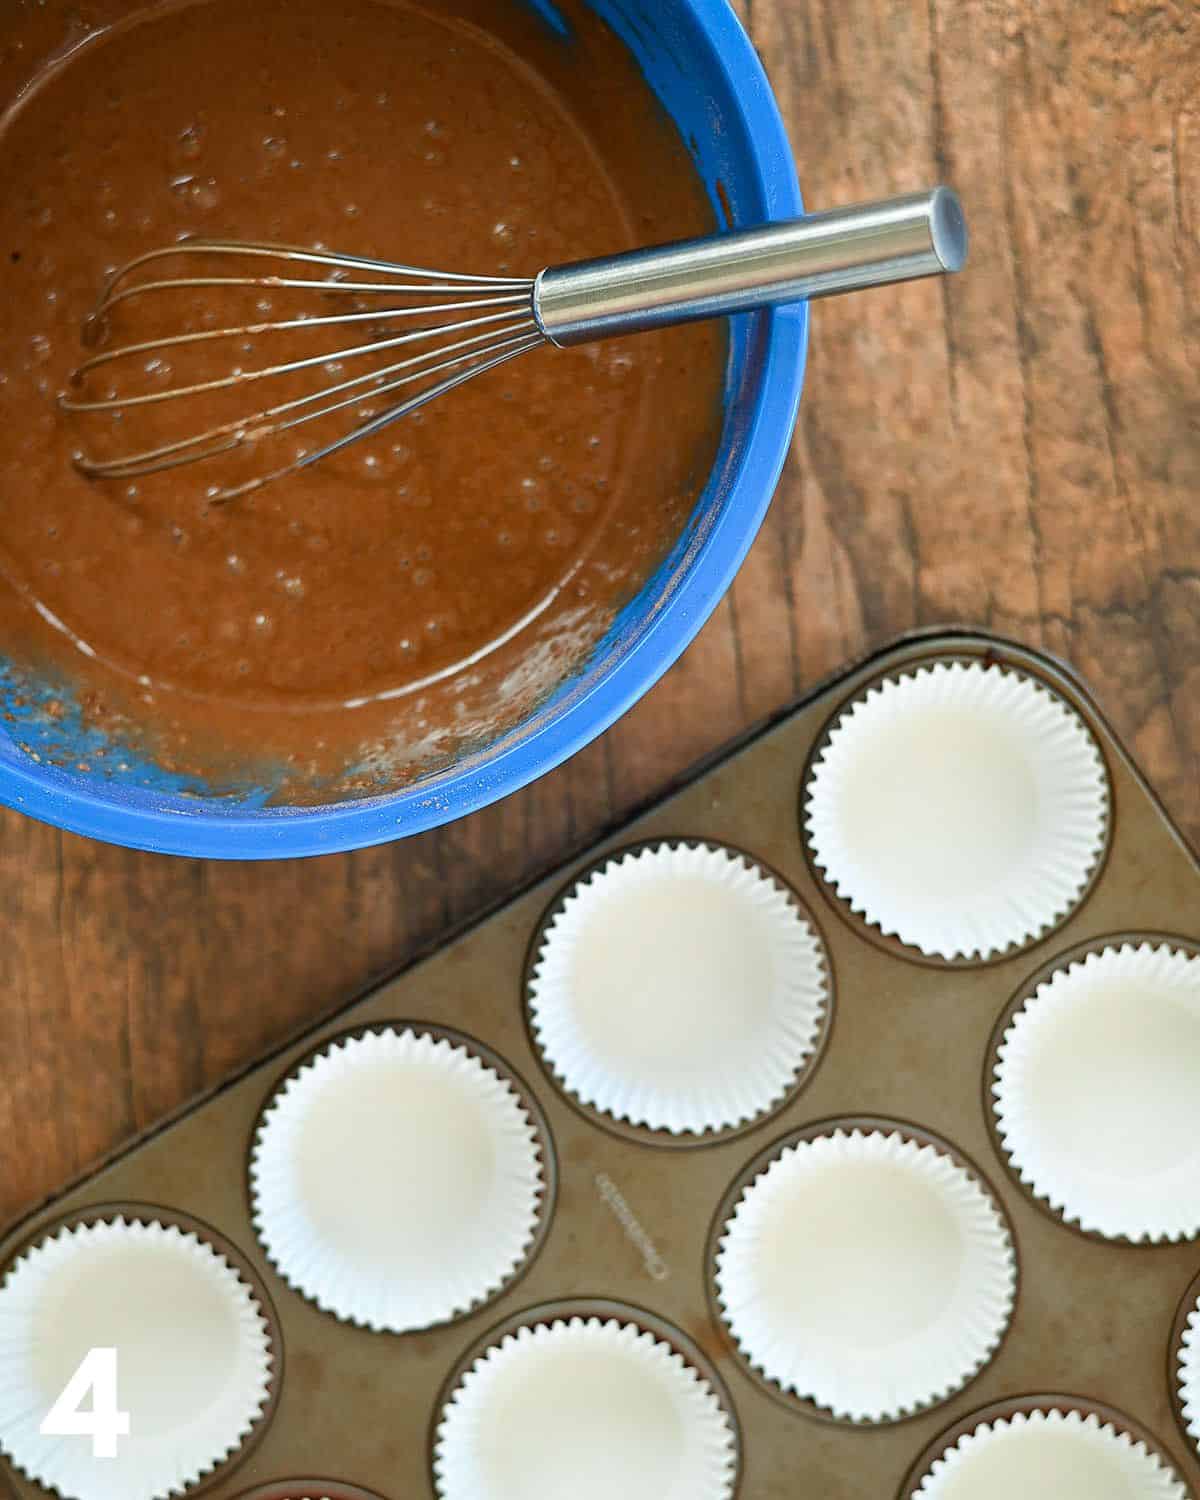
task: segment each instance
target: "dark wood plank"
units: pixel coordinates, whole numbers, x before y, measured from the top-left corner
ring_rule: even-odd
[[[0,817],[0,869],[7,921],[0,951],[0,1219],[29,1206],[104,1151],[597,831],[744,725],[851,656],[912,625],[954,620],[987,624],[1063,654],[1085,673],[1186,833],[1200,838],[1200,209],[1200,18],[1190,0],[1088,6],[1062,0],[740,0],[789,119],[808,202],[816,207],[923,185],[942,175],[962,188],[975,237],[966,276],[816,307],[810,371],[791,462],[764,530],[732,592],[677,668],[607,737],[529,791],[454,827],[381,850],[288,865],[227,866],[161,859],[93,845],[9,814]]]

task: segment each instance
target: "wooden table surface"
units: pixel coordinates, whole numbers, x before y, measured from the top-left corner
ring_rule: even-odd
[[[84,841],[9,813],[0,816],[0,1221],[32,1205],[90,1162],[447,928],[579,846],[704,754],[850,657],[915,624],[977,622],[1062,655],[1084,673],[1186,834],[1200,839],[1200,31],[1195,0],[742,0],[741,7],[787,114],[809,205],[833,205],[948,180],[962,191],[973,233],[972,264],[962,277],[817,306],[806,391],[789,467],[760,538],[731,593],[683,660],[624,722],[565,767],[507,802],[438,832],[360,854],[273,865],[223,865],[143,855]]]

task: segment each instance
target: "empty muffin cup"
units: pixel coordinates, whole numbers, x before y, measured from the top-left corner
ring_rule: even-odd
[[[635,1323],[615,1317],[577,1316],[521,1325],[485,1350],[464,1373],[439,1415],[433,1469],[441,1500],[526,1500],[535,1496],[600,1500],[729,1500],[734,1491],[737,1467],[736,1428],[715,1389],[671,1344]]]
[[[1178,1321],[1178,1331],[1173,1352],[1176,1407],[1181,1427],[1196,1453],[1200,1455],[1200,1275],[1185,1294]]]
[[[1107,843],[1109,812],[1108,776],[1096,740],[1077,712],[1040,682],[1019,672],[993,665],[943,661],[880,681],[840,713],[814,757],[804,791],[804,821],[810,860],[834,894],[867,925],[932,959],[983,961],[1039,938],[1075,908],[1097,870]]]
[[[712,1283],[718,1308],[744,1362],[768,1384],[838,1420],[866,1423],[894,1421],[950,1397],[972,1379],[994,1354],[1010,1321],[1017,1281],[1016,1253],[1006,1219],[989,1189],[950,1147],[930,1136],[920,1139],[893,1121],[826,1123],[784,1143],[750,1166],[729,1218],[717,1231]]]
[[[0,1448],[22,1474],[66,1500],[164,1500],[183,1491],[240,1451],[266,1418],[277,1357],[264,1293],[202,1233],[169,1221],[117,1214],[68,1224],[38,1240],[11,1265],[0,1288]],[[69,1435],[70,1411],[55,1411],[61,1402],[91,1420],[92,1434]]]
[[[1053,1496],[1055,1500],[1190,1500],[1189,1490],[1170,1465],[1145,1437],[1135,1436],[1118,1415],[1089,1409],[1072,1399],[1061,1408],[1048,1396],[1043,1406],[1017,1402],[1023,1409],[962,1425],[959,1437],[949,1442],[913,1487],[905,1484],[901,1500],[1015,1500],[1019,1497]]]
[[[300,1480],[295,1479],[258,1486],[237,1496],[235,1500],[382,1500],[376,1493],[357,1486],[326,1480]]]
[[[730,1130],[754,1120],[784,1102],[814,1062],[831,1006],[828,968],[821,939],[788,890],[769,872],[739,851],[714,845],[663,842],[615,856],[578,882],[552,913],[536,947],[527,988],[531,1029],[549,1072],[573,1099],[612,1120],[685,1138]]]
[[[503,1289],[530,1257],[548,1210],[549,1139],[539,1115],[503,1063],[464,1038],[430,1029],[388,1027],[337,1039],[293,1072],[266,1105],[252,1145],[250,1171],[253,1223],[267,1254],[289,1286],[338,1318],[379,1331],[399,1333],[427,1328],[463,1315]]]
[[[1200,1234],[1200,957],[1168,943],[1126,942],[1097,948],[1053,971],[1010,1015],[995,1051],[991,1093],[997,1135],[1013,1171],[1036,1199],[1089,1234],[1146,1242],[1180,1240]]]

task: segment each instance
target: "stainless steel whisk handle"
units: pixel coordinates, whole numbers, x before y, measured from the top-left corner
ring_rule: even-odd
[[[543,271],[534,285],[533,306],[538,325],[553,343],[562,346],[956,271],[966,262],[968,238],[962,207],[954,190],[941,185],[929,191],[656,248],[645,249]]]

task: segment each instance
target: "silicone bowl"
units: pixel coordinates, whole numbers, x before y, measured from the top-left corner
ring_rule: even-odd
[[[788,451],[802,385],[808,332],[807,309],[801,307],[735,318],[731,324],[722,435],[716,462],[685,533],[665,562],[621,614],[584,667],[522,724],[485,748],[394,793],[370,799],[299,807],[268,806],[270,787],[239,798],[198,795],[160,767],[137,765],[139,785],[32,759],[16,741],[38,751],[37,717],[18,708],[0,732],[0,802],[68,830],[126,846],[181,855],[229,859],[285,858],[363,848],[442,825],[496,801],[559,765],[603,732],[654,684],[690,643],[728,588],[762,522]],[[591,0],[593,7],[622,36],[687,142],[715,202],[724,199],[736,224],[799,216],[802,207],[793,158],[777,106],[754,49],[725,0]],[[566,30],[551,0],[528,0],[556,30]],[[95,741],[79,726],[79,762],[87,764]],[[62,720],[53,726],[56,745],[63,744]]]

